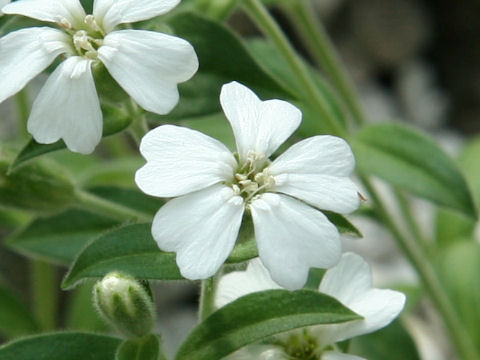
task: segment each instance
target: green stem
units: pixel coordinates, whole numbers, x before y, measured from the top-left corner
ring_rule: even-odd
[[[415,241],[404,235],[400,230],[390,214],[388,210],[368,178],[364,176],[359,176],[368,192],[375,206],[375,211],[392,233],[406,255],[410,260],[419,275],[421,280],[431,299],[442,316],[453,340],[463,360],[478,360],[479,358],[477,351],[468,333],[463,326],[457,315],[456,311],[444,290],[433,267]]]
[[[27,89],[26,87],[20,91],[15,97],[15,102],[17,113],[18,118],[21,125],[22,134],[26,136],[28,135],[27,128],[27,122],[29,117],[30,107],[30,103]]]
[[[200,302],[199,311],[199,320],[202,321],[206,319],[209,315],[215,311],[214,300],[215,293],[216,287],[216,280],[215,276],[213,277],[202,281],[201,286]]]
[[[327,75],[335,86],[344,99],[345,103],[352,115],[352,117],[357,125],[361,125],[367,123],[366,118],[359,103],[354,86],[346,72],[341,60],[336,51],[323,25],[319,20],[311,6],[309,0],[297,0],[289,2],[285,6],[292,10],[289,14],[295,17],[295,24],[302,34],[304,38],[310,40],[306,44],[314,58],[325,71]]]
[[[56,268],[52,265],[34,259],[31,264],[31,282],[33,302],[33,311],[40,326],[43,331],[52,331],[55,327],[57,318],[58,292],[57,275]]]
[[[75,192],[79,207],[122,221],[131,220],[145,222],[151,222],[153,217],[149,214],[135,210],[125,206],[106,200],[95,195],[81,190]]]
[[[243,4],[251,16],[261,28],[265,34],[270,38],[289,65],[306,91],[307,100],[315,109],[320,117],[325,120],[328,126],[331,130],[332,134],[345,137],[346,133],[345,130],[335,118],[328,109],[328,105],[313,80],[306,67],[295,51],[282,31],[268,11],[259,0],[244,0]]]
[[[145,114],[143,110],[139,108],[137,104],[132,100],[128,105],[127,110],[129,114],[133,120],[129,128],[129,131],[136,143],[139,145],[143,137],[149,130],[149,128]]]
[[[415,218],[414,218],[410,204],[405,194],[399,189],[395,189],[394,194],[399,205],[402,213],[410,230],[412,231],[412,234],[422,248],[425,253],[430,253],[430,246],[421,230],[419,225]]]

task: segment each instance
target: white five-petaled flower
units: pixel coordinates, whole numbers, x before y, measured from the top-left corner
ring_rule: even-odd
[[[50,76],[34,102],[27,126],[28,130],[38,143],[52,143],[62,138],[70,150],[82,153],[91,153],[102,137],[102,114],[92,74],[92,65],[101,62],[122,88],[144,109],[160,114],[167,114],[177,103],[179,98],[177,84],[191,78],[198,68],[198,59],[192,46],[185,40],[158,32],[127,29],[113,31],[117,25],[145,20],[166,13],[177,5],[181,0],[94,0],[93,14],[86,14],[79,0],[20,0],[6,5],[1,10],[6,14],[18,14],[55,24],[60,28],[44,27],[31,27],[12,32],[0,39],[0,102],[20,91],[28,82],[44,70],[62,53],[66,58]]]
[[[337,299],[344,305],[363,317],[363,319],[339,324],[322,325],[309,327],[308,332],[302,331],[295,331],[297,341],[303,336],[308,336],[310,350],[316,359],[329,360],[353,360],[361,358],[352,355],[326,350],[329,345],[378,330],[390,324],[401,312],[405,303],[405,295],[399,292],[390,290],[373,288],[370,267],[360,256],[352,253],[345,253],[337,265],[326,271],[318,290]],[[229,273],[221,278],[218,285],[215,300],[215,304],[218,309],[242,296],[259,291],[282,288],[271,279],[268,272],[258,258],[249,263],[246,271]],[[276,351],[276,359],[291,359],[282,347],[278,346],[259,345],[246,348],[239,352],[230,356],[228,360],[239,360],[251,353],[258,354],[256,359],[270,359],[269,354]],[[292,334],[282,334],[280,342],[288,343],[288,339]]]
[[[298,289],[305,283],[310,267],[329,268],[338,262],[341,252],[339,233],[336,228],[319,209],[348,214],[359,206],[359,200],[356,186],[348,177],[354,169],[354,157],[347,143],[342,139],[331,136],[315,136],[294,145],[272,162],[268,158],[295,130],[301,122],[301,112],[291,104],[278,100],[262,101],[250,90],[236,81],[223,86],[220,97],[221,104],[235,135],[238,154],[234,155],[220,142],[197,131],[170,125],[161,126],[149,132],[142,140],[140,151],[148,163],[136,172],[136,183],[145,193],[160,197],[176,197],[161,208],[153,220],[152,233],[161,250],[177,252],[177,263],[184,277],[191,279],[204,279],[214,275],[234,248],[245,208],[251,212],[259,255],[274,279],[288,289]]]

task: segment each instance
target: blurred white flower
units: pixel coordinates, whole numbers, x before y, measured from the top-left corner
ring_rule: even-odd
[[[338,264],[326,272],[319,286],[319,291],[335,298],[344,305],[363,317],[365,319],[352,321],[346,323],[314,326],[308,328],[308,332],[294,332],[296,340],[307,335],[310,341],[304,343],[317,345],[311,351],[323,360],[362,359],[351,355],[325,350],[329,345],[361,335],[373,332],[386,326],[398,316],[405,304],[405,297],[402,293],[390,290],[373,288],[370,267],[359,255],[351,253],[345,253]],[[271,278],[268,272],[258,258],[250,262],[246,271],[229,273],[221,278],[218,284],[215,300],[217,309],[249,293],[280,288]],[[281,341],[286,345],[291,334],[281,335]],[[241,359],[236,352],[229,360],[237,360]],[[248,348],[238,354],[249,352]]]
[[[251,212],[259,255],[276,282],[289,289],[301,288],[306,281],[310,267],[328,268],[338,263],[341,252],[341,244],[338,230],[318,209],[348,214],[360,205],[356,186],[348,177],[354,169],[354,157],[347,143],[342,139],[331,136],[315,136],[294,145],[272,162],[268,158],[295,130],[301,122],[301,112],[291,104],[278,100],[262,101],[250,90],[236,81],[223,86],[220,97],[223,109],[232,127],[236,140],[238,154],[234,155],[221,143],[197,131],[170,125],[161,126],[149,132],[142,140],[140,151],[148,163],[136,172],[136,183],[145,193],[160,197],[176,197],[161,208],[154,218],[152,229],[153,236],[162,250],[175,252],[182,275],[190,279],[204,279],[214,275],[234,248],[245,208]]]
[[[0,0],[0,16],[3,15],[2,8],[4,6],[10,2],[10,0]]]
[[[198,69],[198,60],[192,46],[183,39],[156,32],[130,29],[112,31],[117,25],[144,20],[166,13],[178,4],[180,0],[119,1],[109,0],[94,0],[93,14],[87,15],[78,0],[20,0],[4,6],[2,10],[5,14],[17,14],[56,24],[60,29],[49,27],[35,27],[22,29],[10,33],[0,39],[0,76],[2,80],[0,91],[0,102],[20,91],[27,83],[45,69],[60,55],[64,55],[65,59],[50,76],[34,102],[28,122],[28,130],[38,143],[52,143],[62,138],[70,150],[82,153],[91,153],[102,137],[102,114],[92,74],[92,65],[102,62],[115,80],[136,102],[146,110],[165,115],[177,104],[179,96],[176,84],[188,80]]]

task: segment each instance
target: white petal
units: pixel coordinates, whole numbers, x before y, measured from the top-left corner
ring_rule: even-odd
[[[338,137],[327,135],[320,135],[303,140],[293,145],[277,158],[270,167],[271,173],[275,175],[284,173],[307,174],[314,174],[331,175],[340,177],[349,176],[353,172],[355,165],[355,160],[351,149],[345,140]]]
[[[58,0],[54,1],[50,0],[20,0],[10,3],[1,10],[6,14],[14,14],[21,15],[36,19],[43,21],[54,22],[59,22],[66,19],[73,27],[81,27],[86,14],[79,0]]]
[[[214,275],[227,258],[235,244],[244,210],[243,199],[234,195],[233,190],[225,185],[217,184],[206,189],[171,200],[159,210],[153,221],[152,228],[152,234],[158,245],[163,251],[172,251],[177,253],[176,261],[183,276],[191,280],[204,279]]]
[[[269,156],[294,132],[301,122],[301,113],[299,109],[285,101],[277,100],[262,101],[248,88],[236,82],[232,82],[223,86],[221,91],[220,100],[223,109],[232,127],[241,161],[245,160],[249,151],[254,151],[258,154]]]
[[[106,32],[110,32],[117,24],[135,22],[152,18],[166,13],[172,9],[180,3],[180,0],[144,0],[140,1],[136,0],[95,0],[94,5],[93,14],[97,20],[102,24]]]
[[[359,207],[360,201],[357,188],[353,181],[346,177],[338,177],[326,175],[306,174],[281,174],[274,177],[275,185],[269,188],[272,191],[284,193],[290,195],[322,210],[328,210],[343,214],[347,214],[355,210]]]
[[[284,195],[265,193],[251,203],[251,210],[260,258],[269,271],[273,280],[285,288],[293,290],[301,288],[305,284],[310,267],[328,268],[336,264],[340,258],[341,248],[340,237],[336,228],[322,213],[299,201]]]
[[[3,14],[2,9],[4,6],[10,2],[10,0],[0,0],[0,17]]]
[[[0,76],[1,80],[0,93],[0,102],[20,91],[28,82],[40,73],[52,63],[59,54],[69,51],[68,43],[69,39],[67,35],[61,31],[46,27],[41,27],[37,28],[27,28],[12,32],[1,38],[0,39]]]
[[[405,304],[405,295],[397,291],[385,289],[371,289],[354,300],[348,307],[357,313],[363,316],[365,320],[360,320],[338,325],[335,337],[337,341],[341,341],[376,331],[390,324],[400,313],[403,309]]]
[[[52,143],[60,139],[64,140],[68,148],[72,151],[87,154],[92,152],[101,139],[102,133],[102,114],[91,71],[91,60],[87,60],[80,57],[70,57],[59,65],[56,70],[52,73],[43,87],[34,102],[27,126],[28,130],[38,143]]]
[[[388,325],[399,315],[403,308],[405,303],[405,295],[396,291],[371,288],[372,284],[370,268],[366,262],[358,255],[351,253],[346,253],[335,267],[327,271],[318,290],[336,298],[346,306],[355,312],[364,317],[364,319],[337,325],[331,325],[323,327],[318,327],[317,331],[321,331],[323,340],[329,343],[340,341],[375,331]]]
[[[243,296],[256,292],[274,289],[282,289],[279,285],[273,281],[268,271],[262,263],[260,259],[257,258],[249,262],[246,271],[237,271],[226,274],[219,281],[215,295],[215,306],[219,308]]]
[[[275,160],[268,168],[268,173],[274,176],[275,184],[271,191],[281,192],[290,195],[321,209],[333,211],[344,214],[352,212],[358,208],[360,201],[357,188],[353,181],[347,177],[353,172],[355,164],[353,153],[347,143],[341,138],[325,135],[327,136],[316,136],[302,141],[292,146]]]
[[[247,346],[222,359],[224,360],[286,360],[291,359],[284,351],[280,346],[270,345],[251,345]]]
[[[197,131],[172,125],[164,125],[150,131],[143,138],[140,147],[140,152],[148,162],[136,173],[135,180],[140,189],[147,194],[160,197],[171,197],[178,196],[202,189],[214,184],[232,179],[237,164],[235,159],[228,149],[218,141]]]
[[[171,111],[178,102],[179,97],[177,84],[190,79],[198,69],[198,59],[192,46],[186,41],[176,37],[155,32],[139,30],[123,30],[110,33],[105,37],[103,46],[98,49],[98,56],[105,65],[112,76],[135,101],[146,110],[160,114],[165,114]]]
[[[322,354],[322,360],[366,360],[364,358],[348,354],[338,352],[334,351],[329,351]]]
[[[338,263],[327,271],[322,279],[318,290],[335,298],[343,303],[344,305],[349,306],[356,298],[372,288],[372,279],[370,267],[360,256],[353,253],[344,253]]]

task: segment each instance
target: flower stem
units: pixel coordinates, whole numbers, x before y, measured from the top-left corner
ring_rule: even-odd
[[[23,88],[15,97],[15,102],[17,114],[21,128],[22,135],[26,136],[28,135],[27,128],[27,122],[29,117],[30,109],[30,103],[28,94],[27,87]]]
[[[215,276],[208,279],[202,281],[201,286],[200,300],[199,313],[199,320],[202,321],[206,319],[209,315],[215,311],[214,303],[214,299],[216,287],[216,280]]]
[[[311,54],[324,70],[343,98],[347,107],[352,115],[353,119],[358,126],[367,123],[366,118],[357,99],[356,92],[354,86],[346,72],[341,60],[336,51],[323,25],[319,20],[311,6],[309,0],[297,0],[285,3],[285,7],[292,10],[288,13],[295,18],[294,23],[305,39],[309,39],[306,44]]]
[[[79,206],[84,209],[122,221],[131,220],[145,222],[151,222],[153,217],[149,214],[135,210],[125,206],[118,204],[81,190],[77,190],[75,194]]]
[[[283,56],[299,80],[301,84],[306,91],[307,100],[315,109],[320,117],[325,121],[331,130],[332,134],[345,137],[346,133],[344,129],[328,109],[328,104],[312,79],[305,65],[298,56],[286,37],[282,31],[263,4],[258,0],[244,0],[243,4],[252,18],[253,18],[263,31],[272,41]]]
[[[429,294],[432,301],[442,316],[453,340],[463,360],[478,360],[479,356],[475,347],[468,333],[463,326],[450,300],[444,290],[432,265],[421,249],[418,247],[416,242],[403,234],[395,222],[373,186],[368,178],[361,175],[360,178],[373,201],[375,206],[375,211],[392,233],[419,275],[424,286]]]
[[[33,311],[40,326],[43,331],[50,331],[55,328],[56,322],[58,299],[57,295],[58,291],[57,282],[57,275],[55,267],[53,265],[37,260],[33,260],[31,263],[31,284],[33,299]]]

